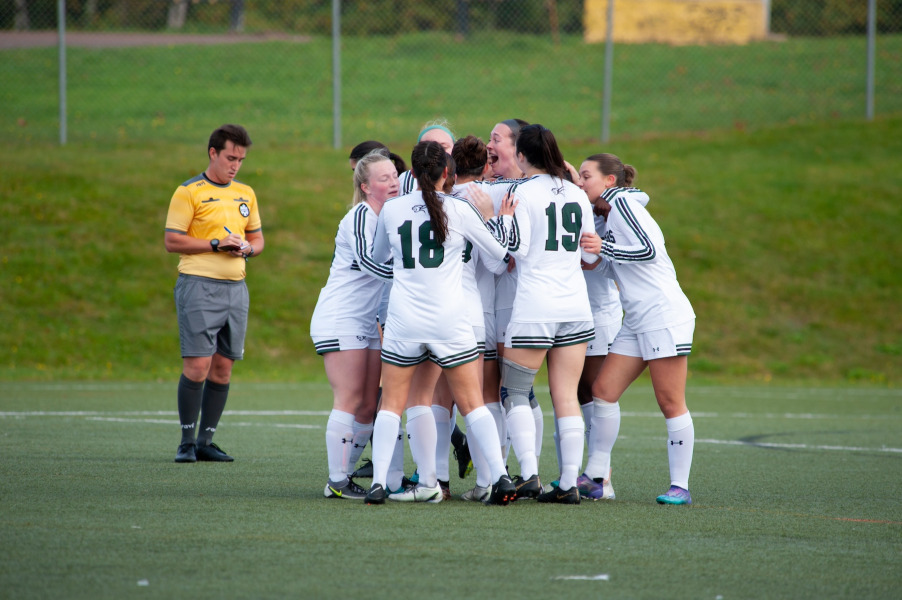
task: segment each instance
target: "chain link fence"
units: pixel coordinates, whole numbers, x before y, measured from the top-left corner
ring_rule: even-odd
[[[902,111],[902,0],[374,0],[368,1],[306,0],[5,0],[0,6],[0,131],[14,141],[110,142],[151,139],[201,139],[220,122],[241,122],[258,138],[280,143],[349,146],[365,138],[407,143],[425,121],[444,116],[457,132],[486,135],[496,121],[514,117],[547,125],[563,140],[598,140],[607,126],[613,138],[725,129],[752,129],[776,124],[871,116]]]

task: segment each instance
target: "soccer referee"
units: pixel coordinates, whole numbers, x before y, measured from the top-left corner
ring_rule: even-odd
[[[249,296],[245,281],[247,260],[260,255],[264,248],[264,238],[255,194],[252,188],[234,179],[252,143],[246,130],[240,125],[226,124],[215,130],[210,137],[208,145],[209,164],[205,171],[180,185],[172,196],[165,226],[164,242],[167,252],[180,253],[179,274],[174,291],[178,322],[183,369],[178,386],[177,400],[182,436],[174,462],[189,463],[200,461],[230,462],[234,459],[211,441],[226,404],[234,361],[243,358],[249,303]]]

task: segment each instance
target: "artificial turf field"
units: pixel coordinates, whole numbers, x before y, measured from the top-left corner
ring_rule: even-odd
[[[324,427],[332,399],[327,384],[235,384],[215,440],[236,459],[234,464],[173,464],[178,437],[174,383],[0,383],[0,598],[388,598],[512,598],[898,598],[902,568],[902,389],[689,386],[689,402],[696,430],[691,507],[659,506],[653,499],[668,486],[664,423],[647,384],[638,383],[623,397],[623,421],[613,460],[616,501],[563,506],[521,501],[507,507],[485,507],[456,499],[436,505],[387,504],[379,507],[321,497],[326,478]],[[538,390],[547,417],[540,475],[547,481],[557,477],[547,390]],[[452,492],[463,493],[476,478],[457,479],[452,458]]]

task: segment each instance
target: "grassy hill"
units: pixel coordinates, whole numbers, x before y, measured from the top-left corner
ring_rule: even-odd
[[[898,314],[901,285],[896,259],[901,250],[902,115],[873,122],[843,121],[739,132],[619,141],[604,148],[639,168],[638,185],[652,196],[649,208],[662,227],[681,283],[699,315],[690,373],[695,381],[750,381],[818,384],[856,382],[895,386],[902,382],[902,319]],[[177,185],[205,168],[204,139],[183,142],[122,142],[118,144],[16,145],[8,152],[0,181],[0,199],[7,213],[0,226],[4,243],[0,253],[0,380],[175,380],[181,368],[172,292],[178,259],[163,250],[162,230],[170,196]],[[309,317],[328,272],[336,226],[349,204],[351,186],[345,152],[257,138],[239,178],[257,189],[267,242],[266,253],[250,262],[251,318],[246,360],[235,369],[235,380],[322,380],[322,367],[308,336]],[[565,156],[573,163],[602,149],[596,144],[566,143]]]

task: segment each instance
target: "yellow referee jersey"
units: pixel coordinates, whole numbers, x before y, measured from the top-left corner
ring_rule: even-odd
[[[220,239],[228,235],[227,229],[246,238],[246,233],[260,231],[262,227],[255,194],[251,187],[236,180],[224,185],[214,183],[201,174],[179,185],[171,200],[165,227],[166,231],[180,233],[201,239]],[[210,252],[198,254],[180,254],[179,273],[228,280],[240,280],[246,277],[246,261],[240,257],[234,257],[226,251],[214,253],[211,248]]]

